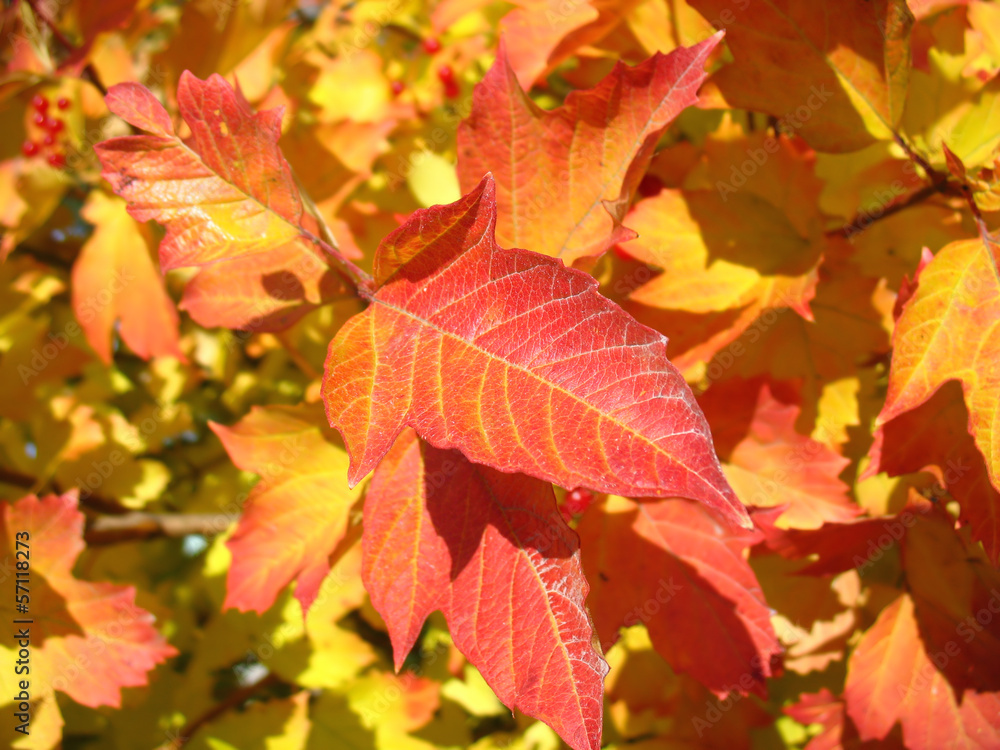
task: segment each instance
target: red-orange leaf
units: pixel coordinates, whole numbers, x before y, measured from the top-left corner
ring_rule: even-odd
[[[405,426],[413,426],[425,440],[440,448],[459,448],[469,459],[507,472],[520,471],[569,488],[580,486],[623,495],[688,497],[707,503],[735,523],[749,526],[749,518],[722,476],[706,424],[687,384],[665,357],[665,337],[641,325],[600,294],[592,276],[564,267],[560,261],[523,250],[503,250],[494,241],[496,210],[493,181],[488,175],[476,190],[453,204],[419,211],[383,241],[374,260],[377,290],[368,309],[345,323],[330,345],[322,388],[329,422],[343,434],[351,459],[349,479],[352,486],[373,469]]]
[[[948,382],[938,389],[931,398],[916,408],[901,414],[877,427],[870,453],[872,461],[862,478],[884,471],[892,476],[929,470],[959,503],[962,521],[968,521],[973,539],[981,541],[992,563],[1000,565],[1000,494],[991,483],[982,457],[968,431],[969,418],[960,387],[957,382]]]
[[[40,499],[32,494],[14,503],[3,503],[0,515],[0,558],[14,562],[16,550],[27,550],[30,569],[28,580],[29,601],[26,613],[14,612],[13,585],[0,610],[9,627],[4,629],[6,635],[13,619],[30,619],[32,666],[42,677],[31,681],[38,686],[33,696],[42,697],[46,688],[60,690],[85,707],[121,706],[121,688],[147,685],[149,670],[177,653],[152,626],[153,616],[135,605],[135,589],[106,582],[93,583],[75,578],[71,570],[85,546],[82,537],[85,516],[77,508],[75,492],[61,496],[50,495]],[[10,646],[9,636],[5,635],[1,645]]]
[[[603,679],[608,669],[595,642],[585,604],[588,588],[581,568],[577,539],[559,514],[552,491],[547,484],[520,474],[505,474],[467,462],[458,452],[442,451],[422,443],[411,430],[403,433],[376,471],[365,500],[363,547],[365,585],[374,605],[388,625],[397,670],[415,644],[426,616],[439,609],[444,613],[457,648],[477,667],[501,701],[549,724],[576,750],[595,750],[600,747]]]
[[[854,722],[862,739],[883,739],[898,720],[901,724],[906,747],[912,750],[933,750],[944,747],[966,750],[985,750],[1000,746],[1000,693],[966,690],[960,697],[932,661],[921,640],[910,595],[903,594],[881,612],[873,626],[866,632],[849,660],[845,694],[848,714]],[[948,660],[948,655],[943,653],[934,658]],[[957,638],[953,644],[956,649],[961,647]]]
[[[605,644],[615,642],[619,627],[645,623],[654,646],[676,670],[688,673],[721,696],[730,691],[765,694],[765,678],[772,674],[771,660],[781,652],[760,586],[743,553],[761,538],[757,532],[728,530],[699,505],[682,499],[640,502],[613,497],[603,506],[593,506],[585,515],[579,528],[585,564],[592,586],[591,602],[598,631]]]
[[[886,403],[877,421],[881,425],[926,402],[947,380],[960,380],[969,410],[969,430],[985,460],[992,486],[1000,490],[1000,371],[997,365],[1000,360],[1000,251],[994,241],[978,239],[952,243],[940,251],[919,273],[917,290],[906,304],[896,326],[893,338],[893,352]]]
[[[599,254],[615,243],[636,236],[619,225],[663,131],[682,110],[697,101],[696,91],[705,77],[704,63],[721,38],[719,33],[691,48],[681,48],[665,56],[660,53],[632,69],[619,63],[593,90],[569,93],[562,107],[545,112],[532,103],[522,90],[501,46],[493,67],[474,90],[472,114],[458,129],[458,170],[462,191],[471,191],[488,171],[497,179],[499,215],[497,234],[502,246],[523,247],[564,259],[568,265],[580,257]]]
[[[306,612],[314,600],[330,568],[330,556],[347,531],[349,510],[359,493],[350,491],[343,480],[348,461],[343,449],[328,442],[316,425],[308,421],[306,413],[278,407],[255,408],[238,423],[229,427],[209,422],[237,467],[262,475],[249,496],[237,529],[227,545],[234,555],[227,577],[226,607],[263,612],[273,604],[279,592],[293,580],[297,581],[295,595]]]

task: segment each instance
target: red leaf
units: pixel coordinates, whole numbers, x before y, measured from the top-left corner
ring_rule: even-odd
[[[8,603],[2,609],[6,624],[17,618],[30,618],[31,646],[36,662],[50,678],[39,682],[39,691],[45,685],[65,693],[78,703],[93,708],[101,706],[121,707],[121,688],[147,685],[149,670],[177,653],[154,628],[152,615],[135,605],[135,588],[108,583],[78,580],[71,571],[85,545],[82,539],[84,516],[77,508],[75,492],[60,496],[50,495],[40,499],[32,494],[14,503],[3,503],[0,515],[0,557],[13,562],[19,539],[26,541],[30,561],[28,613],[16,613]],[[15,536],[23,531],[28,536]]]
[[[633,68],[620,64],[591,91],[569,93],[562,107],[546,112],[534,105],[522,91],[501,44],[495,64],[474,90],[472,113],[458,128],[458,171],[462,191],[471,191],[488,171],[497,179],[499,214],[497,232],[501,245],[523,247],[564,259],[568,266],[579,257],[600,254],[616,243],[636,236],[619,225],[664,129],[683,109],[697,101],[696,91],[705,77],[703,69],[706,59],[722,37],[718,33],[697,45],[654,57]]]
[[[892,419],[878,427],[869,454],[873,460],[862,477],[886,471],[891,477],[929,469],[959,503],[962,520],[968,522],[973,539],[981,541],[993,565],[1000,565],[1000,495],[990,481],[985,462],[968,430],[969,419],[960,384],[948,381],[921,405]]]
[[[420,442],[411,430],[401,435],[375,473],[365,501],[363,546],[365,586],[389,629],[397,670],[415,644],[426,616],[438,609],[443,612],[457,647],[479,670],[501,701],[551,725],[575,750],[600,748],[603,680],[608,668],[592,638],[592,627],[584,604],[588,589],[580,564],[577,540],[559,515],[550,486],[519,474],[504,474],[468,462],[458,453],[439,450]]]
[[[720,525],[711,514],[695,503],[675,498],[647,503],[611,497],[604,506],[592,506],[579,525],[585,564],[592,585],[591,602],[597,629],[606,644],[616,641],[618,628],[645,622],[655,649],[678,671],[689,673],[720,696],[732,691],[765,695],[765,678],[772,674],[771,660],[782,652],[770,622],[770,612],[756,578],[745,558],[745,549],[760,540],[759,533],[742,530],[733,531]]]
[[[713,451],[707,426],[687,385],[665,357],[665,337],[641,325],[597,292],[597,282],[590,276],[565,267],[557,260],[523,250],[502,250],[494,240],[496,212],[493,181],[488,175],[476,190],[453,204],[419,211],[383,241],[374,260],[377,290],[368,309],[346,322],[330,345],[322,388],[329,422],[342,432],[351,458],[349,480],[352,486],[373,469],[405,426],[413,426],[426,441],[440,448],[459,448],[469,459],[508,472],[520,471],[570,488],[580,486],[621,495],[689,497],[708,504],[736,523],[750,525],[748,516],[727,485]]]

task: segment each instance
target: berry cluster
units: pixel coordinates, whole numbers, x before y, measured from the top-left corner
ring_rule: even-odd
[[[26,157],[33,157],[45,155],[48,163],[54,167],[61,168],[65,167],[66,161],[64,152],[60,146],[59,134],[65,130],[65,121],[49,114],[50,102],[48,98],[38,93],[32,98],[31,105],[33,110],[32,123],[40,132],[37,140],[30,139],[23,142],[21,148],[22,154]],[[63,96],[56,101],[56,108],[61,111],[67,110],[70,106],[70,101]]]
[[[444,64],[438,67],[437,76],[443,85],[446,98],[457,98],[460,93],[460,87],[455,78],[454,72],[450,65]],[[436,37],[425,37],[420,44],[426,55],[434,56],[443,49],[441,42]],[[405,88],[405,84],[399,80],[393,80],[390,85],[393,96],[399,96]]]

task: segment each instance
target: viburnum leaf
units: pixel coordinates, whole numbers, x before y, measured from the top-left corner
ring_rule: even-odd
[[[878,139],[890,139],[904,108],[910,67],[909,32],[914,20],[904,0],[792,0],[736,9],[729,0],[691,0],[690,4],[709,20],[719,18],[725,13],[735,17],[726,26],[727,42],[736,61],[714,74],[704,89],[709,100],[717,91],[721,106],[762,111],[781,119],[787,131],[795,130],[812,146],[823,151],[842,152],[860,149]]]
[[[958,382],[948,381],[924,403],[878,426],[869,453],[872,460],[861,478],[883,471],[892,476],[929,470],[959,503],[962,520],[968,522],[973,540],[981,541],[993,565],[1000,565],[1000,494],[990,481],[983,458],[968,430],[969,417]]]
[[[91,582],[75,578],[71,569],[85,546],[82,536],[85,517],[78,509],[75,491],[61,496],[51,495],[40,499],[32,494],[12,503],[4,502],[0,514],[0,558],[16,561],[18,533],[25,532],[30,565],[28,613],[20,613],[14,609],[13,595],[6,597],[0,609],[8,625],[15,619],[30,618],[32,667],[45,677],[31,680],[38,688],[37,697],[41,697],[45,686],[65,693],[75,701],[87,707],[121,706],[122,688],[147,685],[150,670],[178,652],[154,629],[152,615],[135,605],[135,588],[103,582]],[[17,626],[5,627],[0,646],[11,648]]]
[[[948,660],[938,660],[937,668],[958,692],[968,688],[983,692],[1000,691],[1000,617],[985,617],[986,613],[997,615],[991,609],[1000,608],[1000,571],[985,563],[983,552],[954,532],[953,518],[939,510],[917,519],[901,542],[902,560],[907,576],[908,591],[913,601],[922,639],[931,655],[944,651]],[[958,651],[948,645],[951,640],[959,647]]]
[[[426,617],[436,609],[442,610],[457,648],[474,664],[503,703],[549,724],[575,750],[595,750],[600,747],[603,679],[608,670],[595,639],[585,604],[588,588],[581,568],[577,539],[563,521],[549,484],[520,474],[506,474],[470,463],[458,452],[439,450],[420,441],[412,430],[405,431],[377,469],[365,499],[363,545],[365,586],[389,630],[398,670],[417,640]]]
[[[579,257],[598,255],[615,243],[635,236],[620,224],[664,129],[684,109],[697,101],[697,89],[705,77],[704,64],[722,36],[717,34],[694,46],[656,55],[634,68],[619,63],[593,90],[569,93],[563,106],[547,112],[535,106],[520,87],[501,44],[494,65],[474,90],[472,112],[458,129],[458,172],[462,191],[471,191],[488,171],[496,178],[499,213],[497,235],[502,246],[527,248],[563,259],[569,266]]]
[[[638,233],[638,238],[623,244],[625,252],[664,271],[632,292],[629,298],[650,306],[703,313],[748,306],[754,314],[766,307],[790,306],[809,321],[813,317],[808,304],[815,291],[820,246],[800,234],[780,209],[745,190],[723,199],[716,190],[664,190],[656,195],[638,202],[625,219],[629,227]]]
[[[342,433],[351,459],[349,479],[352,486],[373,469],[405,426],[413,426],[423,439],[440,448],[458,448],[471,460],[507,472],[518,471],[570,488],[581,486],[622,495],[688,497],[708,504],[734,523],[748,525],[750,520],[722,476],[706,424],[688,386],[665,357],[665,337],[639,324],[598,292],[595,279],[536,252],[502,249],[495,242],[496,203],[493,179],[488,175],[476,189],[454,204],[417,211],[379,246],[375,260],[376,291],[367,310],[348,321],[330,344],[323,381],[323,396],[330,423]]]
[[[500,21],[499,28],[507,47],[510,64],[523,88],[529,90],[533,83],[583,46],[595,43],[615,28],[633,8],[643,4],[641,0],[583,0],[569,4],[563,0],[516,0],[514,8]]]
[[[795,426],[801,408],[793,403],[784,403],[775,398],[768,383],[758,379],[745,381],[734,379],[714,385],[699,400],[713,429],[725,435],[734,430],[744,434],[731,450],[720,449],[725,475],[744,504],[760,507],[787,506],[776,522],[780,528],[816,529],[826,522],[846,522],[860,514],[862,510],[849,498],[848,487],[837,477],[850,461],[828,446],[796,431]],[[737,405],[748,401],[754,404],[751,421],[742,425],[745,416]],[[726,424],[732,421],[742,423],[732,427]]]
[[[152,238],[147,230],[126,213],[124,201],[93,190],[81,212],[82,217],[95,226],[94,233],[82,247],[72,271],[72,298],[74,310],[90,344],[106,364],[112,360],[112,330],[116,321],[120,321],[120,337],[138,355],[145,359],[159,355],[183,356],[179,346],[179,317],[150,256]]]
[[[730,691],[765,695],[765,678],[772,675],[772,661],[781,651],[760,586],[744,555],[747,548],[761,539],[759,532],[727,529],[699,504],[680,499],[637,501],[611,496],[603,506],[592,506],[584,516],[579,527],[584,563],[592,588],[590,599],[598,632],[604,643],[615,642],[619,628],[644,623],[654,646],[676,671],[688,673],[721,697]]]
[[[952,243],[938,252],[916,279],[917,289],[904,307],[893,334],[893,352],[886,401],[876,423],[882,425],[925,402],[948,380],[960,380],[969,412],[968,429],[984,459],[993,488],[1000,489],[1000,381],[997,377],[997,364],[1000,360],[1000,278],[998,245],[987,237]]]
[[[193,133],[186,141],[177,134],[166,110],[143,85],[126,82],[110,87],[106,100],[111,111],[150,134],[112,138],[95,146],[109,184],[127,201],[129,213],[139,221],[156,220],[167,228],[160,246],[160,266],[163,271],[185,266],[199,266],[264,254],[268,258],[262,271],[233,263],[224,272],[237,277],[234,289],[222,287],[215,274],[207,274],[185,303],[204,325],[250,321],[255,315],[266,316],[297,302],[319,303],[322,291],[320,270],[312,266],[307,274],[290,281],[276,269],[270,283],[267,272],[275,264],[303,254],[317,254],[315,220],[307,214],[292,173],[277,144],[281,131],[281,109],[254,112],[238,88],[234,90],[221,76],[214,74],[204,82],[186,71],[180,77],[177,94],[179,113]],[[231,311],[235,301],[260,307],[243,313]],[[283,288],[274,288],[277,281],[285,282]]]
[[[905,746],[911,750],[929,750],[942,747],[977,750],[993,747],[1000,731],[1000,693],[966,690],[960,697],[931,659],[920,637],[911,597],[905,593],[881,611],[874,625],[865,633],[850,657],[844,694],[847,711],[863,740],[884,739],[897,721],[901,724]],[[956,638],[953,648],[960,649],[961,645]],[[943,652],[937,659],[950,658]]]
[[[264,613],[288,583],[296,581],[295,595],[307,612],[331,568],[330,557],[348,530],[349,511],[361,492],[349,489],[344,480],[348,459],[343,449],[324,438],[321,429],[309,420],[303,411],[279,407],[255,407],[239,422],[229,427],[209,422],[209,426],[218,435],[235,465],[262,476],[248,497],[236,531],[227,543],[234,557],[227,576],[227,594],[224,606]]]

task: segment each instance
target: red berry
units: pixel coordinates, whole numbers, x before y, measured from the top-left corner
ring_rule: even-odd
[[[47,158],[48,163],[52,166],[57,168],[61,168],[65,167],[66,163],[65,156],[62,154],[50,154]]]
[[[401,81],[397,80],[393,80],[390,85],[393,96],[397,96],[403,92],[405,88],[405,84]]]
[[[45,146],[51,146],[56,143],[56,139],[54,134],[50,132],[43,137],[42,142]]]
[[[36,126],[40,127],[44,126],[44,125],[47,120],[47,118],[45,114],[41,112],[36,112],[36,114],[32,116],[32,121]]]
[[[445,82],[444,92],[446,97],[452,99],[457,98],[461,92],[460,86],[453,80]]]
[[[439,40],[433,37],[425,38],[422,43],[423,48],[426,53],[431,55],[435,54],[441,50],[442,46]]]
[[[55,118],[46,118],[43,128],[51,133],[57,133],[63,130],[65,125],[63,121]]]
[[[69,108],[71,103],[67,97],[62,97],[58,99],[57,104],[58,109],[65,110]]]
[[[438,77],[441,82],[446,84],[454,81],[454,73],[452,69],[449,65],[443,65],[438,68],[437,73]]]
[[[23,142],[21,148],[22,154],[27,157],[33,157],[39,153],[39,144],[29,140]]]
[[[565,509],[570,513],[576,515],[584,512],[594,500],[593,494],[585,488],[577,488],[567,493],[564,503]]]
[[[37,111],[43,113],[49,108],[49,101],[44,95],[36,94],[32,99],[32,107]]]

